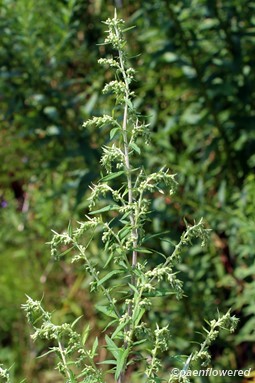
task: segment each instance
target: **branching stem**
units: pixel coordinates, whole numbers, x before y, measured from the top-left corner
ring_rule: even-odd
[[[68,378],[70,382],[72,381],[72,377],[70,372],[68,368],[66,359],[63,347],[59,339],[58,340],[58,345],[61,357],[63,364],[65,367],[66,373]]]

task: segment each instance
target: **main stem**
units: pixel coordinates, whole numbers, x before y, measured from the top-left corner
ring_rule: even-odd
[[[129,155],[128,128],[128,102],[130,94],[129,85],[125,69],[123,54],[121,50],[118,51],[119,56],[119,60],[121,71],[125,84],[125,99],[126,97],[123,116],[122,131],[124,151],[124,157],[126,173],[128,189],[128,203],[130,207],[134,201],[131,168],[130,164]],[[136,226],[135,215],[131,207],[129,216],[131,227],[132,243],[133,247],[132,256],[132,268],[135,268],[137,264],[137,249],[136,251],[138,240],[138,231]],[[122,371],[116,383],[123,383],[124,379],[125,366],[124,365]],[[131,302],[128,306],[128,314],[130,318],[132,315],[132,305]],[[132,274],[131,279],[132,286],[136,284],[136,278]],[[119,32],[117,28],[114,29],[118,38],[119,38]],[[130,326],[127,325],[126,331],[129,331]],[[126,348],[129,346],[125,343],[124,346]]]
[[[123,124],[122,128],[123,130],[124,152],[125,158],[125,165],[127,174],[128,194],[128,203],[130,207],[133,202],[133,198],[132,179],[130,163],[129,158],[128,142],[127,135],[127,127],[128,109],[127,102],[124,109]],[[130,217],[130,222],[132,229],[133,248],[132,257],[132,268],[136,267],[137,261],[137,251],[135,250],[137,246],[138,232],[136,227],[135,226],[135,220],[133,211],[131,209],[129,219]],[[128,96],[127,93],[126,96]]]
[[[131,169],[129,159],[129,154],[127,134],[127,127],[128,111],[128,107],[127,103],[129,96],[129,87],[125,72],[122,55],[120,51],[120,59],[121,67],[123,71],[123,76],[125,81],[126,89],[126,101],[124,110],[123,123],[123,135],[124,147],[125,163],[127,172],[128,194],[128,200],[129,204],[132,204],[133,200],[132,177],[131,173]],[[135,220],[133,211],[131,209],[130,216],[130,221],[132,229],[133,245],[134,251],[133,249],[132,262],[132,267],[135,267],[137,263],[137,251],[134,249],[137,247],[138,233],[137,227],[135,225]]]
[[[130,163],[129,158],[129,149],[127,129],[128,113],[128,102],[130,94],[129,85],[125,69],[123,54],[122,50],[118,50],[119,59],[121,71],[124,81],[126,90],[125,95],[126,98],[125,103],[123,118],[122,130],[123,136],[124,150],[125,164],[127,176],[128,192],[128,201],[129,205],[133,203],[133,198],[132,179]],[[135,250],[137,246],[138,236],[138,232],[137,228],[135,224],[135,219],[133,211],[131,209],[129,219],[130,217],[130,222],[132,229],[133,246],[132,261],[132,267],[135,268],[137,261],[137,251]],[[115,30],[116,36],[120,39],[119,31],[116,27]]]

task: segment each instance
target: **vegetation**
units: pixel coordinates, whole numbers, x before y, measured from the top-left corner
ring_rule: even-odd
[[[178,173],[178,194],[166,197],[156,190],[152,194],[151,222],[145,224],[146,232],[161,233],[171,228],[171,237],[174,244],[186,227],[179,217],[185,217],[190,222],[204,216],[213,232],[206,252],[195,244],[184,252],[183,261],[178,265],[185,295],[181,301],[158,299],[156,314],[150,313],[150,320],[165,326],[170,320],[173,325],[176,342],[172,347],[173,353],[190,355],[192,334],[199,329],[204,317],[213,320],[216,305],[221,312],[227,312],[232,305],[241,322],[234,337],[220,338],[211,349],[214,365],[220,368],[227,366],[243,368],[253,364],[254,318],[254,146],[255,139],[253,125],[254,79],[253,64],[254,30],[253,3],[248,1],[236,2],[232,0],[228,3],[197,1],[192,4],[162,1],[148,4],[144,2],[118,3],[122,17],[138,27],[129,32],[130,55],[141,51],[141,55],[132,59],[138,70],[133,87],[136,93],[133,103],[149,120],[152,131],[152,144],[141,150],[140,162],[149,173],[156,173],[164,163],[171,173]],[[88,204],[84,195],[92,181],[98,177],[99,146],[109,144],[105,128],[99,133],[92,125],[83,130],[80,123],[92,115],[105,114],[113,105],[99,92],[104,82],[103,72],[95,65],[99,52],[94,48],[103,34],[101,21],[113,13],[113,6],[95,2],[73,1],[20,1],[3,0],[1,8],[1,31],[2,35],[1,60],[1,161],[2,165],[1,182],[1,272],[0,276],[1,312],[1,360],[7,365],[15,364],[10,373],[44,382],[53,378],[50,358],[48,367],[40,358],[36,364],[27,362],[38,352],[34,344],[29,344],[26,324],[20,309],[25,292],[39,300],[44,294],[44,306],[54,310],[54,320],[62,323],[90,311],[89,320],[96,334],[96,327],[104,328],[106,324],[103,316],[97,315],[86,289],[90,281],[67,260],[53,265],[43,243],[50,240],[49,227],[61,233],[71,216],[80,220],[88,213]],[[150,239],[148,247],[170,256],[173,246],[162,236]],[[103,244],[98,239],[89,250],[94,257],[103,258]],[[163,259],[149,257],[149,267],[157,266]],[[105,46],[99,46],[100,56],[105,55]],[[105,78],[112,78],[109,70]],[[27,371],[21,373],[20,365]]]

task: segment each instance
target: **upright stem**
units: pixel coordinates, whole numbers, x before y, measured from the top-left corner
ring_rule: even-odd
[[[118,51],[119,56],[119,60],[121,71],[125,84],[125,103],[123,117],[122,127],[122,131],[124,151],[124,157],[128,189],[128,203],[130,207],[134,201],[131,168],[130,164],[129,155],[128,128],[128,103],[130,95],[129,84],[126,73],[125,68],[123,54],[121,50]],[[134,213],[131,207],[129,216],[131,227],[132,243],[133,247],[132,256],[132,268],[135,268],[137,264],[137,249],[136,251],[138,240],[138,230],[136,226],[136,222]],[[123,383],[124,377],[125,366],[124,366],[120,375],[118,379],[117,378],[117,383]],[[132,305],[131,302],[128,306],[128,314],[130,318],[132,315]],[[136,279],[133,274],[131,277],[131,282],[134,286],[136,283]],[[119,36],[119,32],[117,28],[114,29],[118,38]],[[126,331],[129,331],[130,327],[131,326],[127,325]],[[124,347],[127,348],[129,344],[124,344]]]
[[[124,109],[123,123],[123,127],[122,125],[123,131],[124,150],[125,160],[125,164],[127,173],[128,195],[128,202],[130,206],[133,202],[133,197],[132,180],[131,169],[129,159],[128,141],[127,136],[127,125],[128,109],[127,102]],[[131,209],[129,219],[130,217],[130,222],[132,229],[133,248],[134,248],[132,255],[132,267],[135,267],[137,263],[137,252],[135,249],[137,246],[138,232],[136,227],[135,226],[135,220],[133,211]]]
[[[59,339],[58,340],[58,344],[60,352],[61,357],[63,364],[65,367],[66,373],[69,380],[71,381],[72,377],[71,378],[71,374],[68,368],[67,363],[65,356],[64,350],[62,345]]]
[[[118,51],[121,71],[125,84],[126,92],[125,93],[126,98],[123,117],[122,131],[123,137],[124,148],[125,164],[127,176],[128,192],[128,201],[129,205],[133,203],[133,198],[132,179],[130,163],[129,158],[129,148],[127,131],[128,111],[128,102],[130,94],[129,85],[125,69],[124,63],[123,54],[121,50]],[[138,235],[138,231],[135,225],[135,219],[133,211],[131,210],[129,218],[130,218],[130,222],[132,229],[133,245],[134,250],[137,247]],[[132,267],[135,268],[137,263],[137,251],[133,250],[132,257]],[[119,39],[119,32],[117,28],[115,28],[116,35]]]

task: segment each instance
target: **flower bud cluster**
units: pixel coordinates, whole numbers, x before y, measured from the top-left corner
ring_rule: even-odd
[[[76,228],[73,233],[73,240],[76,241],[86,232],[91,229],[94,229],[100,225],[101,221],[99,217],[89,218],[91,217],[87,216],[86,215],[87,221],[79,222],[78,220],[79,227]]]
[[[95,127],[93,126],[100,128],[103,126],[108,125],[119,127],[119,125],[117,121],[112,117],[108,115],[104,115],[100,117],[93,117],[93,118],[88,120],[85,122],[84,122],[82,126],[86,128],[87,127]]]
[[[98,61],[98,63],[102,65],[106,65],[114,68],[120,69],[120,67],[119,62],[111,58],[100,58]]]
[[[170,192],[171,195],[174,191],[176,187],[177,183],[175,179],[175,175],[170,175],[167,170],[165,171],[162,167],[157,173],[153,173],[148,176],[147,176],[145,180],[141,182],[140,186],[141,190],[145,191],[147,190],[151,192],[157,189],[161,192],[163,193],[163,191],[159,188],[159,184],[163,182],[166,186],[170,186],[171,187]]]
[[[124,82],[122,81],[121,81],[114,80],[109,83],[107,83],[103,89],[103,94],[111,93],[115,94],[116,98],[116,101],[121,104],[125,102],[126,86]]]
[[[192,360],[196,360],[200,359],[202,362],[202,366],[207,366],[210,362],[211,357],[209,353],[209,347],[212,343],[217,337],[218,336],[221,329],[226,329],[231,332],[235,330],[238,323],[238,319],[234,316],[231,316],[230,311],[230,309],[226,314],[220,317],[219,315],[218,320],[212,320],[208,323],[210,327],[210,329],[206,331],[206,337],[205,341],[201,344],[201,346],[200,350],[195,352],[193,357]]]
[[[123,50],[125,46],[125,41],[122,36],[123,32],[122,31],[122,27],[125,23],[123,19],[119,19],[116,17],[112,18],[114,19],[108,19],[104,22],[109,28],[107,32],[107,36],[105,39],[104,43],[107,44],[111,44],[114,48],[118,50],[123,51]]]
[[[101,195],[104,196],[105,196],[107,192],[111,192],[112,190],[112,188],[107,184],[109,183],[100,183],[96,185],[92,185],[94,186],[90,187],[91,191],[91,194],[89,198],[88,199],[90,202],[89,206],[90,210],[93,206],[95,206],[97,201]]]
[[[112,163],[116,161],[116,165],[117,169],[123,168],[124,166],[124,154],[120,148],[116,147],[116,145],[114,144],[110,147],[107,146],[103,147],[103,155],[100,161],[101,163],[105,168],[108,174],[109,173],[112,171]]]
[[[6,383],[10,383],[10,377],[9,370],[5,369],[0,366],[0,378],[3,378],[4,379]]]
[[[156,325],[156,329],[154,331],[154,346],[151,351],[151,356],[147,361],[147,367],[145,373],[147,375],[149,383],[150,382],[157,382],[157,375],[162,366],[162,363],[158,356],[159,352],[163,352],[168,350],[169,348],[170,332],[167,326],[160,328],[157,323]]]

